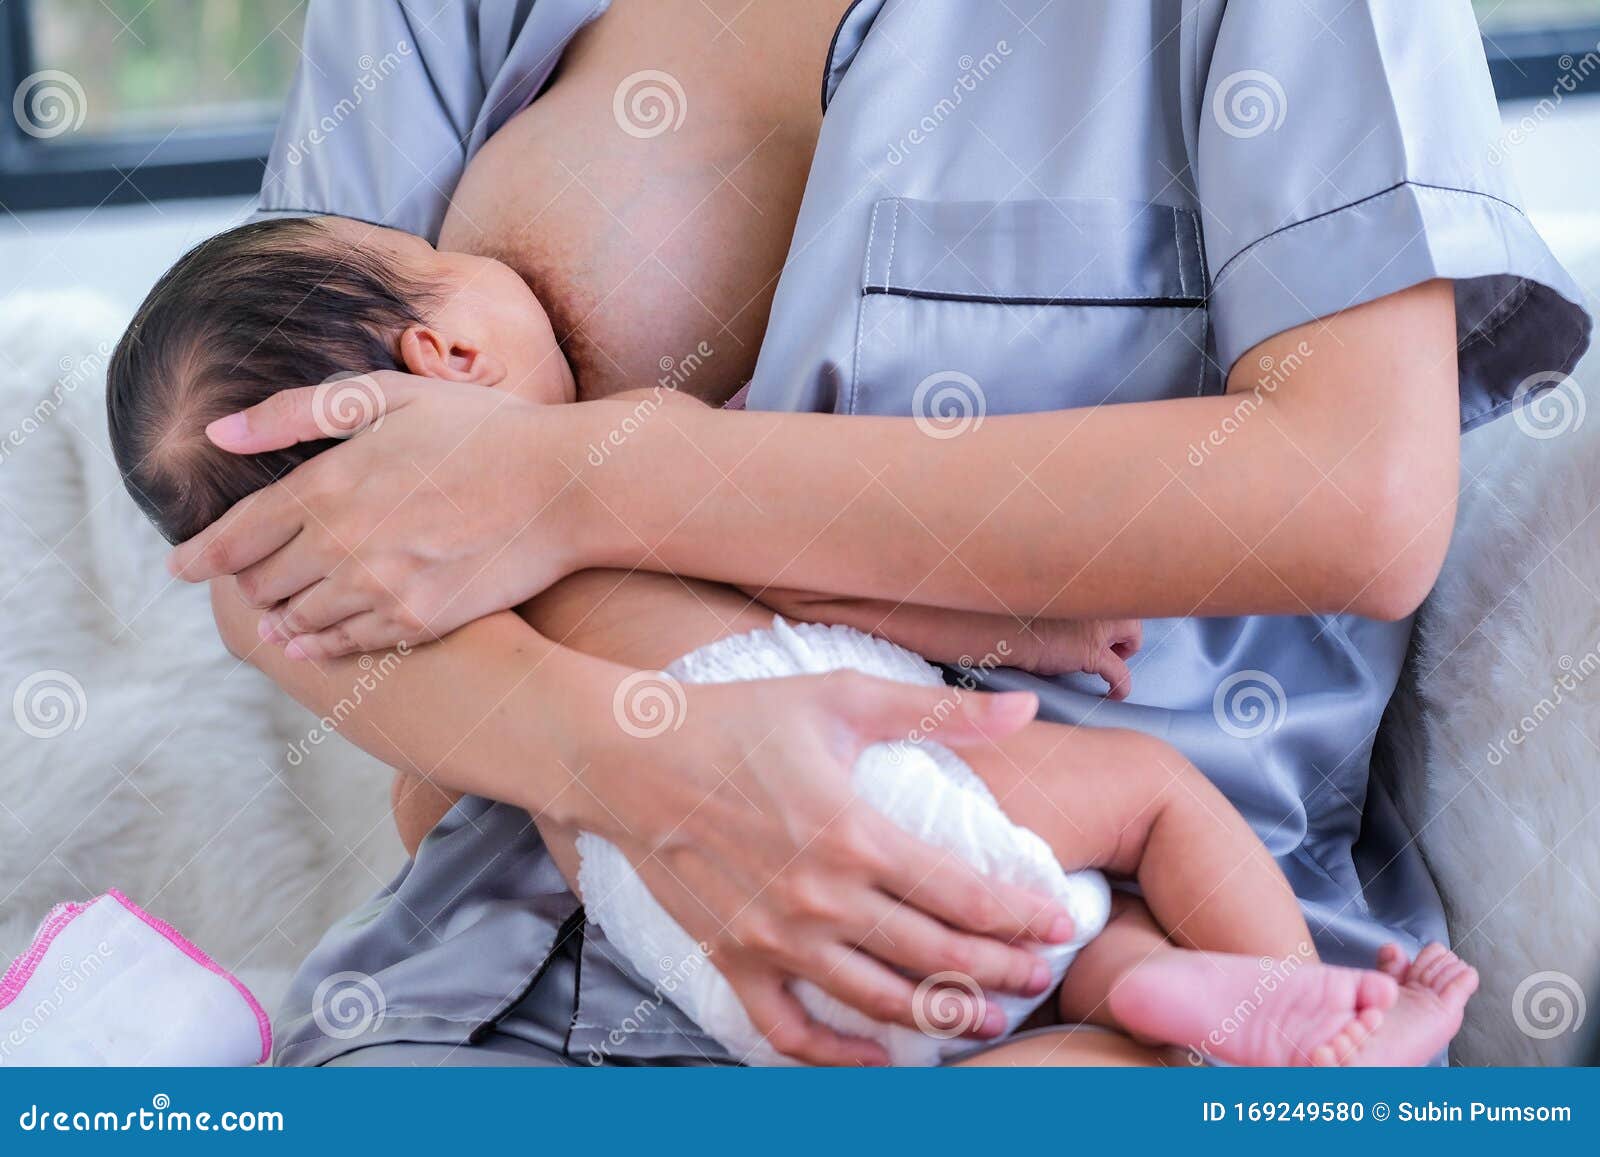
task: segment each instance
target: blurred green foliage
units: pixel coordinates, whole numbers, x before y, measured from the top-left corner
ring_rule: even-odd
[[[273,120],[299,58],[298,46],[306,0],[31,0],[35,69],[60,68],[75,77],[86,92],[87,112],[83,132],[155,131]]]

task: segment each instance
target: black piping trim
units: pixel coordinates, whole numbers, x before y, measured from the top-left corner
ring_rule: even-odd
[[[856,9],[864,0],[852,0],[836,26],[825,57],[820,93],[820,101],[821,111],[826,114],[829,103],[829,81],[833,72],[833,63],[840,35]]]
[[[498,1027],[499,1022],[524,1000],[551,968],[557,956],[569,938],[575,935],[581,937],[586,918],[585,910],[580,904],[560,925],[543,960],[524,985],[518,990],[489,1018],[481,1022],[468,1033],[466,1043],[470,1045],[479,1044]]]
[[[1401,180],[1384,189],[1339,206],[1282,226],[1263,236],[1235,254],[1216,271],[1215,280],[1220,281],[1227,268],[1258,246],[1270,240],[1279,234],[1342,212],[1391,193],[1406,186],[1412,186],[1482,197],[1503,205],[1522,216],[1526,215],[1520,206],[1495,195],[1481,190],[1461,188],[1411,180]]]
[[[1205,305],[1205,298],[1196,296],[1163,296],[1108,298],[1096,297],[1062,297],[970,294],[945,291],[913,289],[875,284],[863,288],[864,293],[923,299],[1025,306],[1075,305],[1080,306],[1124,306],[1162,308],[1193,308]]]

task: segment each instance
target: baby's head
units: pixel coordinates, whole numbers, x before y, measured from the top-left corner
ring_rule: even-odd
[[[182,257],[151,290],[116,349],[108,367],[107,400],[111,442],[118,466],[136,502],[172,543],[192,537],[238,501],[333,444],[325,440],[252,456],[233,455],[210,444],[204,432],[210,421],[261,402],[280,390],[323,382],[342,374],[400,370],[426,377],[502,388],[542,404],[573,400],[574,378],[540,304],[519,274],[493,259],[440,251],[411,234],[338,218],[273,219],[241,226],[204,242]]]

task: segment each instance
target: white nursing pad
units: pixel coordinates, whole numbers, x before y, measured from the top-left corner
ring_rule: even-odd
[[[58,904],[44,919],[30,947],[0,977],[0,1066],[245,1066],[267,1061],[272,1037],[266,1014],[245,986],[168,925],[146,913],[115,890],[86,902]]]
[[[1077,935],[1069,944],[1037,946],[1057,983],[1078,951],[1103,928],[1109,912],[1109,888],[1098,871],[1065,872],[1040,836],[1010,821],[980,778],[947,748],[927,740],[872,745],[862,753],[852,772],[856,794],[904,830],[955,855],[989,876],[1057,899],[1073,917]],[[646,984],[678,1006],[737,1060],[766,1066],[795,1063],[775,1051],[754,1028],[734,992],[706,954],[656,901],[619,850],[604,839],[584,832],[576,842],[581,856],[579,880],[588,914]],[[938,670],[910,651],[847,627],[787,623],[780,618],[770,629],[722,640],[677,660],[664,673],[686,683],[718,683],[850,670],[910,684],[942,686]],[[947,973],[918,989],[917,1029],[877,1022],[804,981],[793,984],[794,994],[815,1019],[841,1032],[881,1042],[895,1065],[929,1066],[980,1046],[962,1035],[975,1025],[953,1021],[952,989],[977,990],[968,977]],[[987,998],[1005,1012],[1009,1034],[1046,998],[997,995]]]

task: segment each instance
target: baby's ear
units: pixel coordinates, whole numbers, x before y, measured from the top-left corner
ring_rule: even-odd
[[[419,324],[408,327],[401,335],[399,345],[400,360],[410,374],[437,379],[493,386],[504,378],[504,367],[492,355],[468,343],[456,341],[434,329]]]

